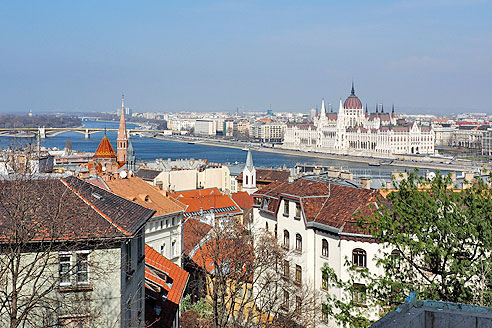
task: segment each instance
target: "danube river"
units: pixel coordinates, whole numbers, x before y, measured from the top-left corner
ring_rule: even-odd
[[[134,136],[132,141],[136,156],[138,161],[153,161],[157,158],[168,159],[182,159],[187,158],[204,159],[218,163],[238,163],[237,167],[242,167],[246,158],[246,152],[240,149],[228,148],[197,144],[192,144]],[[319,158],[314,158],[300,155],[298,156],[252,151],[255,167],[271,167],[275,168],[285,166],[289,168],[294,166],[298,163],[315,164],[347,168],[356,175],[370,175],[374,177],[389,177],[392,171],[405,169],[388,166],[370,167],[367,163],[352,162]],[[75,132],[66,132],[53,137],[46,138],[41,141],[43,147],[63,149],[67,140],[71,140],[73,149],[86,152],[94,152],[103,136],[103,132],[91,134],[91,139],[85,139],[83,134]],[[119,122],[86,121],[85,126],[89,128],[100,128],[117,129]],[[0,140],[0,147],[5,147],[14,142],[13,138],[3,137]],[[107,135],[115,149],[117,132],[108,131]],[[18,138],[22,142],[35,142],[35,140],[23,138]],[[134,124],[128,123],[127,128],[135,128]]]

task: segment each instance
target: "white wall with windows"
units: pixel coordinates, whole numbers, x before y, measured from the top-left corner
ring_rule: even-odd
[[[177,265],[181,267],[181,263],[183,247],[183,212],[179,212],[151,218],[147,223],[145,229],[145,242],[154,249]]]
[[[328,227],[321,224],[307,225],[299,206],[299,200],[284,198],[280,202],[277,215],[260,211],[257,205],[253,210],[253,233],[267,230],[277,236],[278,242],[289,250],[288,263],[284,263],[282,269],[295,281],[297,277],[301,277],[303,284],[308,284],[319,291],[323,301],[325,293],[331,293],[338,297],[342,297],[342,290],[333,290],[328,287],[328,281],[323,279],[322,269],[325,264],[331,267],[341,280],[348,280],[349,274],[345,265],[346,259],[351,262],[354,258],[353,251],[357,249],[355,260],[362,266],[367,266],[371,272],[377,272],[378,268],[373,260],[377,252],[382,248],[380,244],[373,242],[366,238],[367,241],[360,237],[356,240],[350,236],[341,236]],[[289,295],[289,303],[294,306],[295,295]],[[324,326],[334,326],[333,322],[326,322]],[[362,301],[362,295],[353,295]],[[365,282],[360,281],[361,291]],[[279,295],[284,298],[287,295]],[[365,252],[366,256],[361,256]]]

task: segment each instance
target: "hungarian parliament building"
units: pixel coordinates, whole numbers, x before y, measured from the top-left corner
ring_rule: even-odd
[[[421,126],[415,122],[410,122],[396,117],[393,105],[391,113],[385,113],[383,106],[379,109],[377,105],[375,113],[369,113],[367,107],[364,111],[361,101],[355,94],[354,86],[352,85],[351,93],[344,103],[340,99],[339,113],[326,112],[324,101],[322,101],[320,114],[314,118],[314,124],[289,124],[286,129],[282,148],[328,153],[386,158],[392,158],[396,155],[419,154],[434,155],[435,134],[431,126]]]

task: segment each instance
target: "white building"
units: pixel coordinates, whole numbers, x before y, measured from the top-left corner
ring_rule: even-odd
[[[286,128],[283,148],[304,150],[329,153],[390,158],[400,154],[434,154],[434,145],[435,137],[432,127],[420,126],[414,122],[407,122],[396,117],[393,106],[391,113],[385,113],[382,105],[376,107],[375,113],[369,113],[366,105],[365,113],[359,98],[355,95],[355,91],[352,84],[352,90],[350,95],[343,104],[341,98],[338,113],[326,112],[324,100],[322,102],[320,114],[314,120],[314,124],[290,125]]]
[[[273,234],[286,249],[291,250],[288,260],[284,264],[283,271],[287,279],[291,279],[300,285],[314,286],[314,290],[321,293],[320,302],[326,299],[325,293],[330,293],[340,299],[345,291],[337,289],[330,289],[327,277],[323,275],[322,269],[325,264],[332,268],[340,279],[348,282],[349,274],[344,262],[347,260],[360,267],[367,267],[372,273],[380,270],[372,259],[382,247],[374,239],[360,232],[353,216],[358,210],[367,211],[370,204],[375,204],[378,191],[358,188],[326,182],[320,182],[304,179],[299,179],[291,183],[287,182],[273,183],[253,194],[255,201],[253,219],[253,233],[258,234],[264,230]],[[360,291],[351,296],[356,302],[365,303],[364,281],[358,281],[355,285]],[[321,312],[320,317],[324,316],[324,326],[335,327],[335,322],[330,322]],[[373,308],[368,308],[367,316],[376,319],[377,315]],[[296,299],[296,295],[284,295],[285,291],[278,296],[292,300]]]
[[[287,125],[285,123],[277,122],[268,122],[266,123],[255,123],[250,125],[250,130],[249,134],[250,138],[253,138],[262,142],[266,142],[279,143],[283,141],[286,128]]]
[[[196,120],[194,134],[198,136],[215,136],[216,134],[216,122],[212,120]]]

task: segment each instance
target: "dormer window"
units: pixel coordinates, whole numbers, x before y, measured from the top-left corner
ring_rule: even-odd
[[[289,216],[289,202],[288,200],[284,200],[284,211],[283,215],[285,216]]]

